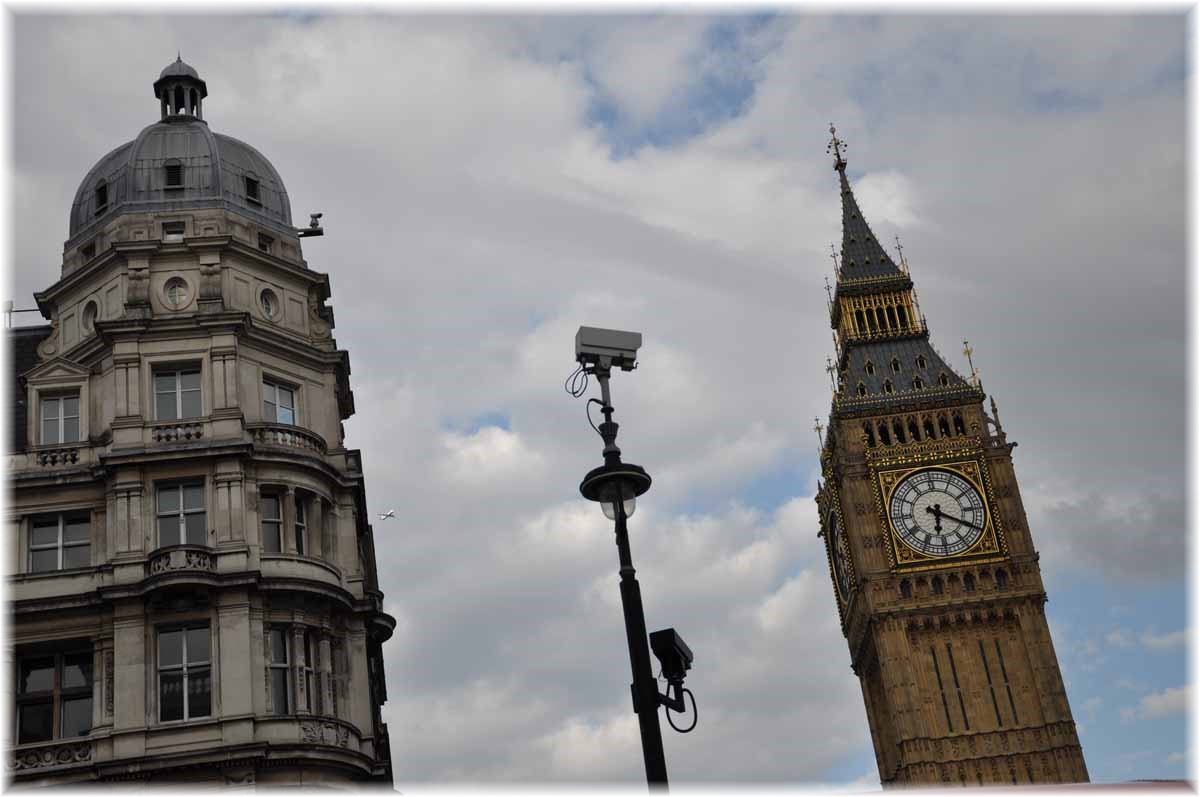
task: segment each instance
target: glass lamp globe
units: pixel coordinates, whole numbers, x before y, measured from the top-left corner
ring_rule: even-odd
[[[615,503],[608,501],[601,501],[601,507],[605,516],[610,520],[616,520],[616,508]],[[630,497],[623,502],[625,514],[627,519],[633,516],[636,506],[636,497]]]

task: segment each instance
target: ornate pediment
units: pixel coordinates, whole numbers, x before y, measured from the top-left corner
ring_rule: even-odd
[[[90,376],[91,372],[90,368],[62,357],[56,357],[35,367],[27,372],[23,376],[27,384],[33,385],[52,384],[60,382],[75,383]]]

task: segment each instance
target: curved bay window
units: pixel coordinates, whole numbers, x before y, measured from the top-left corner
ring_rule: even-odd
[[[209,625],[198,626],[160,631],[158,635],[158,653],[159,717],[160,722],[182,721],[211,716],[211,670]]]
[[[17,665],[16,703],[17,745],[86,736],[91,732],[93,683],[92,651],[90,647],[82,649],[33,655],[19,655]]]
[[[276,493],[263,493],[260,498],[263,552],[278,553],[282,552],[282,527],[283,523],[281,494]]]

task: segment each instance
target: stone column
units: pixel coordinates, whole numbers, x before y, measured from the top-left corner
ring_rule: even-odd
[[[149,689],[157,689],[156,684],[147,682],[147,677],[155,678],[152,668],[153,657],[150,648],[153,640],[148,640],[143,599],[139,597],[118,602],[114,605],[113,638],[114,660],[114,710],[113,723],[114,731],[133,730],[151,725],[154,721],[153,710],[156,701],[146,701]],[[139,732],[114,736],[114,757],[137,757],[145,753],[145,736]]]
[[[320,701],[322,714],[329,716],[335,716],[333,691],[334,687],[332,676],[332,650],[330,637],[328,633],[321,633],[319,641],[319,649],[317,682],[321,697]]]
[[[346,705],[341,716],[356,726],[362,736],[371,736],[373,732],[373,721],[370,701],[371,689],[369,680],[368,659],[365,631],[362,627],[362,619],[355,618],[345,641],[349,668],[348,678],[349,684]]]
[[[282,535],[281,544],[281,551],[286,554],[293,555],[297,553],[295,542],[295,525],[296,515],[294,506],[295,494],[295,487],[288,486],[285,492],[281,494]]]
[[[254,731],[252,686],[255,682],[252,667],[252,636],[250,630],[250,606],[246,592],[242,590],[220,592],[217,599],[217,643],[213,662],[219,669],[219,677],[214,679],[214,686],[219,685],[219,691],[215,691],[214,716],[221,716],[225,721],[222,726],[222,741],[225,745],[253,742]],[[245,717],[231,722],[231,717]]]
[[[307,506],[307,542],[309,555],[318,558],[325,558],[324,545],[324,499],[317,495],[313,495]]]

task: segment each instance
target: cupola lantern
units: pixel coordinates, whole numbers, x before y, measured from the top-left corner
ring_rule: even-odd
[[[159,78],[153,85],[155,95],[160,101],[161,119],[165,121],[174,116],[192,117],[202,120],[202,100],[207,94],[206,85],[194,68],[182,61],[178,53],[177,59],[162,70]]]

